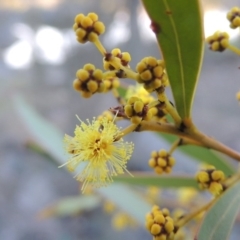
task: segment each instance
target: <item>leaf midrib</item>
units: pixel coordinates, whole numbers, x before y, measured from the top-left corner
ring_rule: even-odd
[[[183,68],[182,55],[180,47],[180,44],[177,32],[175,23],[173,18],[172,15],[169,15],[171,25],[172,25],[173,30],[175,37],[176,44],[178,56],[179,63],[180,69],[180,77],[182,93],[183,100],[184,104],[183,109],[184,107],[184,115],[187,116],[186,103],[185,87],[184,74]],[[170,8],[166,0],[163,1],[163,2],[166,8],[166,10],[170,9]]]

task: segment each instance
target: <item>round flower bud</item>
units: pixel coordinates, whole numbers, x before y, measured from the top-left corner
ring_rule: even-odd
[[[87,80],[89,77],[89,72],[87,70],[83,69],[79,69],[76,73],[76,76],[79,80],[80,78],[82,82]]]
[[[207,189],[214,195],[218,195],[224,190],[223,183],[225,176],[223,172],[219,170],[217,170],[213,167],[211,167],[205,170],[201,170],[201,171],[197,173],[196,177],[199,184],[199,187],[202,189]]]
[[[77,91],[81,91],[81,85],[82,85],[81,81],[78,80],[80,79],[75,79],[73,82],[73,88]]]
[[[103,34],[105,31],[105,25],[101,22],[95,22],[94,24],[94,28],[95,32],[99,35]]]
[[[98,19],[98,15],[95,13],[91,12],[90,14],[89,12],[87,16],[91,18],[93,22],[96,22]]]
[[[156,224],[153,224],[151,228],[151,233],[152,235],[156,235],[160,233],[161,229],[160,225]]]
[[[89,82],[88,80],[87,86],[88,90],[92,93],[96,92],[98,88],[98,84],[95,82],[97,81],[91,80]]]
[[[76,15],[76,16],[74,20],[77,25],[80,25],[81,23],[81,22],[85,16],[83,15],[85,14],[80,14]]]
[[[148,163],[151,168],[154,168],[156,166],[156,162],[155,159],[151,158]]]

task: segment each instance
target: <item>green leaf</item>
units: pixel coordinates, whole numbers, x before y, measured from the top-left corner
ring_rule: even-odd
[[[203,42],[204,38],[203,34],[202,13],[199,5],[199,1],[195,0],[143,0],[143,3],[149,16],[152,21],[152,25],[155,30],[156,36],[161,49],[162,55],[166,65],[167,72],[175,101],[176,107],[181,117],[184,118],[190,117],[192,103],[199,74],[202,62],[203,48]]]
[[[37,143],[40,147],[55,159],[60,163],[58,164],[63,164],[66,160],[66,155],[63,148],[63,138],[64,134],[59,131],[55,126],[51,124],[39,115],[23,98],[18,96],[14,100],[14,104],[19,115],[25,124],[33,138],[33,141]]]
[[[200,228],[197,240],[228,240],[236,217],[240,208],[240,182],[238,182],[230,188],[224,193],[220,197],[217,201],[210,209],[207,213]]]
[[[62,199],[51,206],[46,208],[39,213],[39,217],[41,218],[52,217],[56,217],[60,216],[60,217],[76,215],[83,211],[89,211],[95,208],[99,205],[101,201],[99,197],[97,196],[75,196],[71,197],[67,197]]]
[[[163,188],[172,188],[189,187],[198,188],[198,186],[197,182],[195,178],[183,176],[157,176],[153,174],[149,173],[136,173],[132,172],[132,173],[134,177],[128,176],[127,175],[115,177],[113,182],[118,182],[125,183],[133,185],[152,186],[157,186]]]
[[[150,211],[152,206],[143,199],[139,194],[128,187],[122,184],[121,184],[114,183],[105,188],[100,188],[96,190],[96,191],[120,208],[120,209],[128,214],[140,224],[145,227],[145,215]]]
[[[218,170],[222,170],[226,175],[231,175],[236,172],[233,166],[226,161],[221,155],[209,149],[197,146],[192,145],[188,145],[186,146],[181,146],[177,149],[180,151],[196,160],[200,162],[209,164],[215,166]],[[177,139],[177,137],[167,134],[162,134],[162,133],[157,135],[168,142],[172,143],[173,141]]]

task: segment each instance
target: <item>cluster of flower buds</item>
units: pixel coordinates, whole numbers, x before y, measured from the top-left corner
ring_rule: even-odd
[[[87,98],[91,97],[94,93],[98,92],[102,92],[105,90],[105,86],[103,81],[102,80],[103,74],[101,70],[100,69],[96,69],[94,65],[90,64],[85,64],[83,68],[84,69],[79,69],[76,74],[76,78],[73,83],[73,87],[75,90],[80,92],[83,97]]]
[[[131,60],[131,56],[130,56],[129,52],[120,52],[122,51],[118,48],[116,48],[111,51],[112,56],[113,56],[119,59],[121,63],[122,66],[128,67],[130,65],[128,65]],[[115,67],[111,65],[112,64],[108,62],[110,61],[106,61],[105,57],[103,60],[103,66],[105,70],[115,70]]]
[[[154,240],[173,240],[174,238],[175,233],[174,232],[175,228],[173,219],[169,216],[169,210],[165,208],[161,210],[160,209],[159,207],[155,205],[152,209],[151,212],[146,215],[146,227],[153,237]]]
[[[217,51],[221,52],[225,50],[228,47],[229,43],[229,36],[226,32],[222,32],[218,31],[213,34],[213,35],[208,37],[206,40],[210,45],[210,49],[213,51]]]
[[[145,106],[143,102],[140,98],[136,97],[132,97],[128,99],[127,103],[124,107],[124,111],[127,117],[130,118],[131,122],[135,124],[139,124],[143,119],[146,120],[151,118],[152,114],[151,115],[151,110],[148,111],[148,108],[146,104]]]
[[[216,170],[215,167],[209,167],[208,169],[199,171],[196,176],[196,178],[199,184],[199,187],[202,189],[207,189],[214,195],[219,195],[225,188],[223,182],[225,180],[225,176],[223,172],[219,170]]]
[[[145,57],[137,64],[136,69],[139,74],[139,78],[137,81],[142,84],[143,84],[144,88],[149,92],[153,92],[153,91],[158,89],[163,86],[163,87],[167,85],[168,81],[167,76],[165,72],[165,67],[164,62],[153,57]]]
[[[77,40],[81,43],[86,43],[87,41],[94,42],[97,40],[99,35],[104,33],[105,31],[105,26],[102,22],[98,21],[98,15],[94,13],[90,13],[86,16],[83,14],[78,14],[75,18],[73,26],[73,28],[76,34],[77,38]]]
[[[167,151],[162,149],[163,150],[157,151],[153,151],[151,154],[151,158],[149,161],[149,166],[154,169],[154,171],[158,174],[162,174],[163,172],[168,173],[170,173],[172,170],[172,168],[175,164],[175,159],[171,156],[169,155]]]

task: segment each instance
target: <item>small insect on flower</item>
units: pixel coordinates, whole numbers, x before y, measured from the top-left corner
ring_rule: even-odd
[[[69,171],[75,171],[82,162],[86,164],[83,170],[78,172],[75,176],[77,180],[83,182],[82,190],[84,193],[84,190],[88,184],[97,187],[105,186],[112,181],[112,177],[127,172],[130,174],[126,168],[126,164],[132,154],[134,146],[132,142],[124,142],[122,138],[119,139],[119,135],[121,135],[120,129],[111,121],[104,117],[100,119],[94,119],[91,123],[88,119],[86,124],[79,119],[80,125],[76,127],[73,137],[65,135],[64,141],[66,150],[71,156],[66,163],[59,167],[61,167],[66,165]]]

